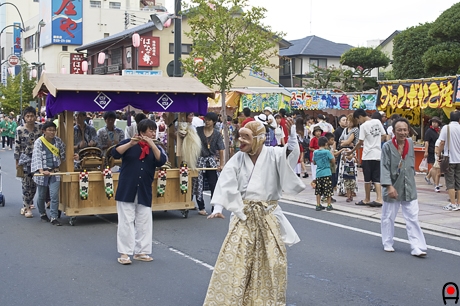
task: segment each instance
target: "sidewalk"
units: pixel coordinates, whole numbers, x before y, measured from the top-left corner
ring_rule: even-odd
[[[419,219],[422,229],[426,229],[432,231],[460,237],[460,211],[445,211],[441,208],[448,204],[448,195],[445,186],[445,181],[442,176],[440,182],[443,186],[440,193],[435,193],[433,185],[428,185],[424,179],[424,174],[418,173],[415,178],[418,192],[419,210]],[[374,208],[367,206],[358,206],[354,203],[364,199],[364,181],[362,171],[359,167],[358,182],[359,190],[356,197],[354,197],[353,202],[347,203],[345,197],[334,195],[337,202],[333,203],[334,210],[341,211],[363,216],[380,219],[381,215],[381,208]],[[316,204],[316,197],[310,185],[311,177],[302,179],[308,188],[296,195],[287,194],[283,195],[283,199],[315,206]],[[395,223],[405,224],[405,222],[400,209]],[[371,201],[376,199],[376,193],[371,191]],[[311,174],[310,167],[307,166],[308,173]],[[317,214],[328,213],[323,211]]]

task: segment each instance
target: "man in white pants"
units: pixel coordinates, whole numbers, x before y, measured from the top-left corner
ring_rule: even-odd
[[[419,209],[415,181],[415,172],[414,168],[415,160],[414,148],[412,140],[408,137],[410,125],[406,118],[398,118],[393,123],[393,130],[396,137],[385,143],[382,149],[381,164],[381,184],[383,188],[383,202],[381,222],[382,243],[386,252],[394,252],[393,243],[394,245],[394,222],[400,206],[405,220],[408,237],[412,249],[411,255],[421,257],[426,256],[426,242],[418,221],[418,213]]]

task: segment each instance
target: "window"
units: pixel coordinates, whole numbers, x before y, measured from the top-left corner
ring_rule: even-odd
[[[39,0],[33,0],[33,2],[39,2]]]
[[[295,59],[293,58],[285,58],[281,60],[282,70],[282,75],[290,75],[291,73],[291,63],[292,65],[292,74],[295,74]]]
[[[68,46],[62,46],[62,51],[68,51]]]
[[[111,35],[108,33],[104,33],[104,38],[109,37]]]
[[[181,53],[184,54],[190,54],[192,48],[192,44],[182,44]],[[170,54],[174,54],[174,43],[170,43],[169,46],[169,52]]]
[[[121,3],[119,2],[109,2],[109,8],[112,9],[121,9]]]
[[[30,51],[34,49],[35,34],[30,36],[25,38],[24,41],[24,45],[25,51]]]
[[[314,70],[312,66],[314,65],[321,68],[327,68],[327,59],[321,58],[310,58],[309,62],[310,64],[310,71]]]
[[[90,7],[99,8],[101,8],[101,1],[95,1],[91,0],[90,3]]]
[[[122,48],[117,48],[119,49],[112,49],[111,52],[111,64],[113,65],[118,64],[122,64]]]

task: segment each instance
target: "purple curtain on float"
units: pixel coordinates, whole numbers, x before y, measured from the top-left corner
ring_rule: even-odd
[[[208,103],[206,94],[179,93],[145,92],[134,93],[130,92],[92,92],[60,91],[55,98],[49,93],[46,100],[46,108],[47,116],[51,117],[64,111],[86,111],[95,112],[120,110],[129,105],[142,110],[156,112],[195,112],[206,115]]]

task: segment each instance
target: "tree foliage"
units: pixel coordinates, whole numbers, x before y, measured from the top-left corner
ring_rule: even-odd
[[[362,77],[369,75],[371,71],[375,68],[388,66],[390,60],[380,49],[368,47],[355,47],[357,48],[352,48],[344,53],[341,57],[340,64],[348,66],[354,68],[358,75]]]
[[[306,88],[327,89],[333,86],[334,82],[340,82],[342,79],[343,71],[342,67],[338,68],[334,66],[326,67],[327,68],[322,67],[312,64],[313,71],[307,75],[308,79],[303,79],[302,78],[303,82],[302,86]]]
[[[428,77],[425,71],[423,62],[422,61],[423,54],[431,47],[437,44],[439,41],[429,36],[429,32],[432,26],[430,23],[426,23],[413,27],[411,27],[403,31],[394,38],[393,55],[393,66],[394,76],[398,79],[414,79]]]
[[[434,37],[443,41],[460,42],[460,3],[453,4],[453,6],[446,10],[433,22],[429,32],[430,37]]]
[[[424,71],[431,76],[439,76],[452,75],[456,74],[460,66],[460,42],[443,42],[429,48],[422,56],[422,61],[424,65]]]
[[[265,17],[266,9],[258,7],[248,8],[248,0],[191,0],[191,6],[194,6],[187,15],[188,20],[191,30],[185,33],[193,42],[193,47],[189,57],[182,60],[185,70],[194,75],[207,86],[218,87],[221,91],[230,89],[235,78],[242,75],[245,70],[255,67],[260,69],[271,66],[270,59],[278,55],[273,51],[277,41],[276,37],[277,33],[273,33],[268,26],[262,25],[261,20]],[[195,62],[195,57],[203,60],[198,66]]]
[[[8,76],[6,86],[0,83],[0,100],[3,113],[8,113],[12,111],[16,114],[20,114],[21,102],[21,74],[14,76]],[[22,75],[23,79],[22,84],[22,105],[23,109],[28,106],[30,101],[34,100],[32,92],[36,84],[36,79],[30,79],[27,71],[28,67],[28,63],[23,62],[21,66],[23,73]]]

